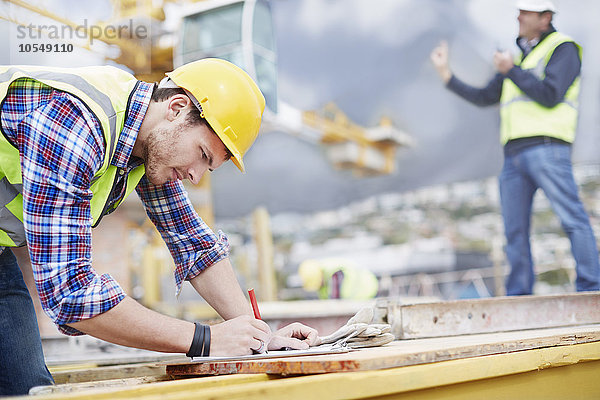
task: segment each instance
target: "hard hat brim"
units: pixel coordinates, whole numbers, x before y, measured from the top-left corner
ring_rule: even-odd
[[[532,3],[531,1],[522,0],[522,1],[517,2],[516,7],[520,10],[534,12],[544,12],[548,11],[556,14],[556,8],[553,3],[549,2],[543,2],[538,4],[535,2]]]

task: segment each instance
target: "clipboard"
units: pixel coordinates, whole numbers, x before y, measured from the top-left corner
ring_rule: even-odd
[[[333,354],[346,353],[350,351],[349,347],[337,345],[328,344],[324,345],[315,346],[305,350],[282,350],[270,351],[267,353],[260,353],[248,355],[236,356],[208,357],[192,357],[191,361],[200,363],[209,362],[231,361],[261,359],[276,358],[300,356]]]

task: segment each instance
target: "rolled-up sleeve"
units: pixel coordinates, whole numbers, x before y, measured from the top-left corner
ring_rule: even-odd
[[[166,244],[175,262],[175,271],[176,295],[180,292],[183,281],[192,279],[198,275],[206,268],[229,256],[229,245],[226,235],[220,231],[214,233],[198,215],[191,204],[184,186],[180,181],[168,182],[162,185],[154,185],[144,176],[136,188],[137,192],[145,207],[147,214],[156,227]]]

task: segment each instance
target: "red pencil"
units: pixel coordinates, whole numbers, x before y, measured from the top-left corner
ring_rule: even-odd
[[[248,291],[249,296],[253,311],[256,319],[262,319],[259,310],[255,294],[253,288],[249,288]]]

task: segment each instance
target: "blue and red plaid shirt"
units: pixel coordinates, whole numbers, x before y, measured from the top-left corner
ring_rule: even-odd
[[[93,269],[91,256],[92,222],[90,207],[92,177],[101,167],[105,152],[103,134],[97,119],[79,98],[27,78],[21,78],[11,85],[2,105],[0,114],[3,133],[20,150],[23,181],[23,216],[27,242],[37,288],[44,310],[64,334],[77,335],[82,333],[66,325],[93,317],[107,311],[119,303],[126,296],[121,287],[109,274],[100,275]],[[201,220],[193,208],[180,180],[154,187],[144,176],[136,189],[148,215],[164,239],[175,261],[176,294],[180,291],[183,281],[191,279],[207,267],[227,257],[229,249],[226,236],[220,231],[216,234]],[[149,104],[153,86],[140,81],[132,95],[128,112],[111,164],[130,171],[142,161],[130,155]],[[117,201],[124,193],[117,193],[110,201]]]

